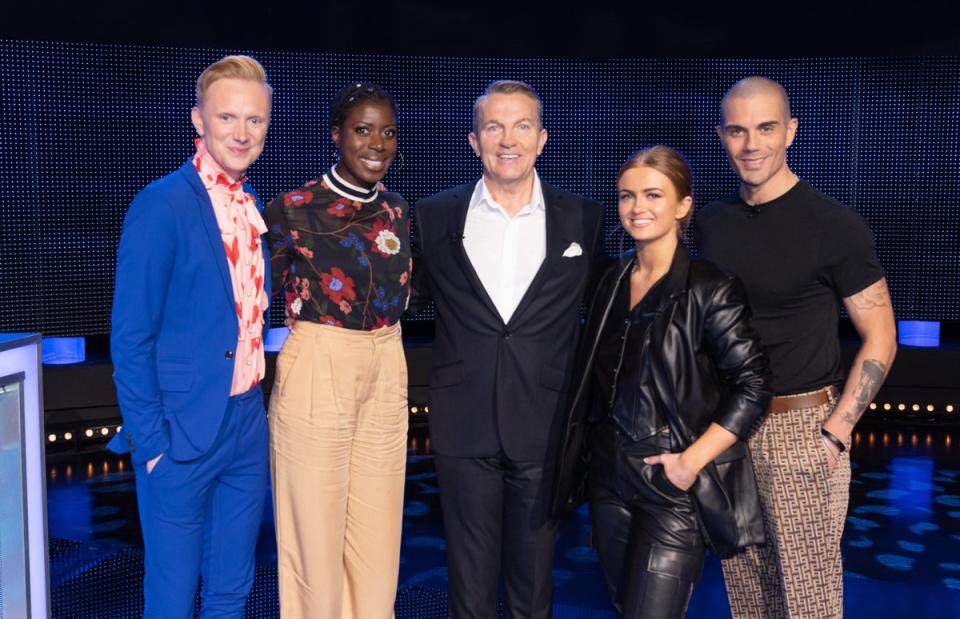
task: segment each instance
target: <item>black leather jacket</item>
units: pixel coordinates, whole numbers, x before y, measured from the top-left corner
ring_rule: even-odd
[[[665,290],[650,332],[650,344],[641,363],[652,363],[651,379],[655,382],[655,391],[666,415],[674,411],[688,431],[687,441],[692,442],[714,421],[744,440],[765,414],[771,397],[768,362],[750,322],[750,312],[743,287],[738,280],[707,261],[692,258],[680,243],[664,282]],[[632,259],[612,264],[603,274],[591,301],[577,356],[569,406],[558,454],[552,502],[554,515],[559,516],[582,500],[582,483],[585,466],[584,440],[588,429],[587,417],[592,406],[591,380],[598,342],[621,282],[631,274]]]

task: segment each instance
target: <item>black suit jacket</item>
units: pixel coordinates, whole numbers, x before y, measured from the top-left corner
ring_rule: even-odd
[[[603,208],[600,204],[542,183],[546,224],[546,257],[510,320],[505,325],[470,262],[462,242],[467,211],[475,182],[424,198],[415,207],[416,227],[413,245],[415,259],[414,286],[419,295],[428,290],[437,311],[430,389],[430,432],[432,449],[439,454],[463,457],[489,457],[502,451],[513,460],[542,461],[558,435],[580,322],[580,308],[594,256],[598,252]],[[583,254],[571,258],[562,255],[574,242],[580,245]]]

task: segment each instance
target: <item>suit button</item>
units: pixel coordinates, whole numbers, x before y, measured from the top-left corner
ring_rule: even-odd
[[[229,350],[225,352],[225,357],[228,359],[232,359],[234,354],[233,351],[229,351]]]
[[[513,334],[509,331],[505,331],[503,334],[504,339],[510,339],[512,335]]]

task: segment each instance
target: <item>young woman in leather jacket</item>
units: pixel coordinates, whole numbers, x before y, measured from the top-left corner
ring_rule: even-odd
[[[553,507],[558,514],[568,509],[585,473],[594,540],[613,603],[623,617],[667,618],[683,617],[694,585],[701,575],[706,547],[695,503],[689,491],[703,467],[747,435],[764,414],[770,398],[767,362],[751,324],[749,311],[741,283],[708,262],[690,257],[679,238],[693,207],[690,169],[681,154],[665,146],[657,146],[638,152],[625,162],[618,175],[618,211],[624,230],[634,241],[637,249],[604,271],[591,302],[572,387],[572,402],[560,452]],[[668,415],[673,411],[691,434],[688,441],[678,441],[671,431]]]

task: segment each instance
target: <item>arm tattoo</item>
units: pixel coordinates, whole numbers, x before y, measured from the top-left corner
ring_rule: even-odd
[[[856,404],[855,409],[842,412],[841,419],[852,428],[861,417],[867,405],[877,393],[881,385],[886,372],[886,365],[876,359],[868,359],[863,362],[856,392],[854,396]]]
[[[850,301],[857,310],[863,311],[887,306],[889,303],[889,293],[885,281],[881,279],[879,282],[851,296]]]

